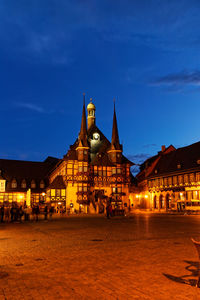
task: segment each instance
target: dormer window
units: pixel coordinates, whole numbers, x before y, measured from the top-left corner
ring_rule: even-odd
[[[40,182],[40,187],[42,190],[45,186],[44,181],[42,179]]]
[[[36,185],[35,180],[32,180],[31,183],[31,188],[36,188]]]
[[[11,185],[12,188],[17,188],[17,183],[16,179],[13,179]]]
[[[24,188],[26,188],[26,180],[24,178],[21,183],[21,187]]]
[[[197,161],[197,165],[198,163],[200,166],[200,159],[198,159]]]
[[[181,164],[177,164],[177,169],[181,169]]]
[[[158,172],[156,168],[155,173],[156,175]]]

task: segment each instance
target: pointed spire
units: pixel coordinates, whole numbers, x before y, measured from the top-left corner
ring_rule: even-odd
[[[111,147],[113,147],[114,145],[115,150],[121,150],[121,146],[119,140],[118,130],[117,121],[115,109],[115,98],[114,101],[114,108],[113,121],[112,136]]]
[[[86,119],[85,104],[85,92],[83,95],[83,107],[82,114],[81,127],[79,137],[79,142],[81,142],[84,147],[87,147],[88,146],[87,139],[87,130]]]

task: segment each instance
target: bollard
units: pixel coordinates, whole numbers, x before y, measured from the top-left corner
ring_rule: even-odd
[[[200,288],[200,242],[196,241],[192,238],[191,239],[192,241],[197,250],[199,258],[198,267],[198,278],[197,282],[196,287]]]

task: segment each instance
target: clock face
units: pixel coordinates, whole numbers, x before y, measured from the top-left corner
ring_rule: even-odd
[[[94,133],[93,136],[93,140],[100,140],[100,136],[99,133]]]

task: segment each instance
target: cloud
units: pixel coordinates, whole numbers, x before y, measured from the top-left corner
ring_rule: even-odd
[[[136,164],[140,164],[139,165],[142,163],[152,155],[145,153],[140,153],[138,154],[131,154],[127,155],[127,158]]]
[[[147,144],[143,145],[143,148],[146,148],[157,147],[157,144]]]
[[[45,114],[53,113],[53,109],[51,112],[51,110],[47,110],[42,107],[38,105],[36,105],[32,103],[18,102],[19,103],[15,103],[15,106],[22,108],[24,108],[38,113]]]
[[[20,56],[23,60],[27,56],[39,58],[45,62],[47,61],[56,64],[71,64],[81,50],[84,42],[89,35],[96,39],[120,43],[131,42],[135,45],[145,45],[165,49],[182,49],[184,45],[195,48],[199,46],[198,39],[199,41],[198,30],[193,30],[200,27],[199,10],[199,5],[195,2],[182,1],[138,0],[133,1],[127,0],[122,1],[92,0],[87,0],[83,1],[77,0],[72,1],[66,0],[62,0],[58,1],[36,0],[25,1],[21,0],[2,0],[0,4],[0,43],[7,53],[7,50],[22,53],[27,55]]]
[[[158,78],[152,81],[151,84],[157,86],[169,86],[173,88],[176,86],[200,86],[200,71],[198,70],[190,71],[184,70],[178,73],[172,73]]]

